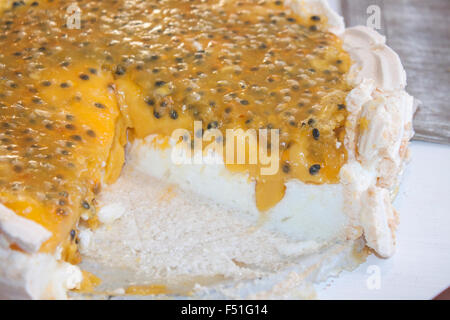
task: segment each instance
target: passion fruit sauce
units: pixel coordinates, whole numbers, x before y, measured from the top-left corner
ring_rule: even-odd
[[[256,205],[262,211],[267,211],[283,198],[286,180],[293,179],[316,184],[337,183],[339,170],[346,160],[346,153],[343,143],[346,117],[345,98],[351,88],[344,79],[351,62],[338,37],[326,31],[327,19],[322,16],[300,17],[277,1],[202,1],[198,0],[134,1],[75,1],[78,10],[73,10],[73,0],[19,2],[0,15],[0,174],[0,201],[20,215],[36,221],[53,232],[54,236],[44,247],[51,250],[67,236],[83,212],[95,213],[94,199],[103,178],[110,183],[119,175],[123,163],[127,129],[135,139],[153,134],[169,136],[175,129],[184,128],[193,133],[193,121],[202,121],[205,130],[215,128],[225,133],[225,129],[280,129],[280,170],[273,176],[260,175],[260,165],[226,165],[231,171],[247,172],[256,182]],[[79,28],[69,23],[79,18]]]

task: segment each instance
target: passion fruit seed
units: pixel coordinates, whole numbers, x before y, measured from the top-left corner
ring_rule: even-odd
[[[320,133],[318,129],[316,128],[315,127],[312,131],[313,138],[316,140],[318,140],[320,136]]]
[[[315,164],[310,167],[309,172],[312,175],[317,175],[319,172],[321,168],[322,167],[318,164]]]

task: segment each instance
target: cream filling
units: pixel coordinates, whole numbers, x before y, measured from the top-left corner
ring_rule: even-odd
[[[343,186],[339,184],[319,185],[305,184],[297,180],[292,180],[287,183],[285,196],[276,206],[263,215],[256,207],[255,190],[255,182],[250,180],[248,175],[240,173],[231,173],[225,166],[223,162],[216,164],[177,164],[172,161],[171,155],[180,151],[182,147],[172,142],[172,147],[163,150],[158,147],[158,136],[148,136],[145,140],[136,141],[130,148],[127,161],[128,165],[150,176],[178,186],[183,189],[197,194],[231,209],[239,210],[245,218],[255,224],[261,222],[261,226],[282,234],[296,240],[308,240],[332,242],[347,239],[348,216],[344,214],[344,205]],[[210,155],[213,159],[216,155]]]

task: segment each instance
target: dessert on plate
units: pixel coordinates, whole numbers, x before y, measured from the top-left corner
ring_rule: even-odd
[[[225,245],[237,239],[235,252],[217,250],[208,255],[195,255],[183,269],[183,260],[177,261],[177,278],[196,283],[204,274],[222,280],[253,281],[301,264],[325,277],[356,263],[370,250],[385,258],[394,254],[398,216],[392,204],[408,154],[408,143],[412,135],[413,98],[405,92],[406,76],[398,55],[385,44],[385,38],[369,28],[361,26],[345,29],[343,21],[323,0],[266,1],[262,0],[68,1],[48,1],[3,1],[0,16],[0,291],[1,298],[65,298],[68,290],[83,290],[94,277],[77,266],[82,260],[79,246],[89,238],[100,239],[86,252],[87,257],[110,257],[117,262],[122,256],[110,242],[138,239],[155,262],[167,250],[167,261],[157,266],[151,278],[164,271],[187,242],[204,249],[213,238]],[[130,214],[150,206],[148,233],[161,240],[156,244],[130,230]],[[294,271],[276,285],[252,292],[254,298],[281,296],[286,284],[301,282],[302,274]],[[167,199],[163,205],[151,197],[166,186],[178,189],[175,199]],[[192,228],[173,242],[161,241],[187,227]],[[104,226],[119,218],[123,225],[116,233]],[[204,262],[225,266],[232,261],[232,268],[202,268]],[[171,293],[157,286],[143,293]],[[237,229],[253,234],[233,238]],[[142,293],[136,286],[124,293]],[[270,249],[276,253],[261,260]],[[334,258],[340,261],[327,271]],[[129,200],[139,196],[139,205]],[[166,272],[157,282],[171,276]],[[276,255],[286,260],[270,260]],[[163,222],[164,228],[151,228]]]

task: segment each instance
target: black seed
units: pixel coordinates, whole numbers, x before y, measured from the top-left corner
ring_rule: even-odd
[[[312,131],[312,134],[315,140],[318,140],[320,136],[320,133],[318,129],[316,128],[315,127]]]
[[[32,99],[32,102],[38,104],[42,104],[43,101],[39,98],[36,97]]]
[[[161,81],[156,81],[155,84],[156,87],[160,87],[164,85],[165,85],[165,81],[163,81],[159,80]]]
[[[72,240],[74,240],[76,235],[75,229],[74,231],[73,228],[70,232],[71,241]]]
[[[282,5],[282,1],[275,1],[275,5],[279,6]]]
[[[343,62],[343,61],[339,59],[339,60],[336,61],[337,64],[342,64]]]
[[[159,73],[160,70],[157,68],[155,68],[151,71],[155,74]]]
[[[125,74],[126,72],[126,68],[124,66],[120,65],[119,65],[116,67],[115,74],[120,76]]]
[[[178,57],[174,59],[176,60],[175,61],[178,63],[182,63],[183,61],[183,59],[179,57]]]
[[[75,120],[74,119],[74,116],[72,115],[68,115],[70,114],[66,115],[66,120],[71,121]]]
[[[86,134],[91,137],[96,137],[96,133],[92,130],[88,130],[87,129]]]
[[[178,118],[178,114],[176,110],[171,110],[169,114],[170,116],[170,118],[174,119],[174,120]]]
[[[65,61],[60,64],[62,67],[67,67],[71,64],[69,63],[71,62]]]
[[[154,117],[158,119],[161,118],[161,114],[159,112],[155,111],[154,110],[153,116],[154,114]]]
[[[249,103],[249,101],[247,100],[242,100],[239,102],[243,105],[248,105]]]
[[[53,130],[53,125],[51,124],[47,124],[46,123],[45,128],[49,130]]]
[[[316,15],[312,15],[310,19],[313,21],[319,21],[322,19],[318,16]]]
[[[284,163],[282,167],[283,172],[287,174],[289,173],[291,169],[290,164],[286,163]]]
[[[318,164],[315,164],[311,166],[309,170],[309,172],[311,175],[315,175],[318,174],[321,168],[322,167]]]
[[[317,31],[318,30],[317,26],[313,25],[314,26],[310,26],[309,29],[311,31]]]
[[[308,125],[310,125],[310,126],[314,124],[315,122],[316,121],[312,118],[308,120]]]
[[[342,110],[346,108],[346,105],[344,104],[338,104],[338,110]]]
[[[214,121],[210,122],[207,126],[208,131],[209,129],[218,128],[218,123],[217,121]]]
[[[252,121],[252,119],[247,119],[245,122],[245,124],[250,124]]]
[[[31,6],[35,7],[33,6],[38,6],[39,4],[39,3],[35,1],[36,2],[31,3]]]
[[[89,76],[86,74],[81,74],[79,77],[80,79],[85,81],[89,80]]]
[[[166,107],[168,103],[167,101],[161,101],[160,104],[161,107]]]
[[[67,124],[66,126],[65,124],[65,128],[69,130],[75,130],[75,126],[71,124]]]
[[[65,82],[63,83],[61,83],[60,86],[62,88],[67,88],[71,86],[67,83]]]
[[[228,107],[225,109],[225,113],[230,113],[232,110],[232,108]]]
[[[12,54],[17,57],[18,57],[22,55],[22,53],[20,52],[16,52]]]
[[[87,210],[90,209],[90,206],[88,202],[87,201],[83,201],[82,203],[82,207]]]
[[[21,166],[17,165],[16,164],[13,168],[13,170],[17,173],[18,173],[22,172],[23,168]]]
[[[40,84],[43,86],[47,87],[51,86],[51,81],[44,81]]]
[[[146,97],[145,102],[150,106],[154,106],[155,102],[153,99],[147,98]]]
[[[96,107],[100,109],[105,109],[106,108],[105,105],[104,105],[100,103],[96,103],[94,104],[95,106]]]
[[[65,206],[66,205],[66,201],[62,199],[61,198],[58,202],[59,205],[61,206]]]
[[[298,126],[297,125],[295,121],[290,121],[289,124],[294,127]]]
[[[89,68],[89,72],[94,75],[98,74],[97,73],[97,70],[94,68]]]
[[[159,59],[159,56],[157,55],[153,55],[150,57],[151,61],[155,61]]]
[[[294,22],[297,20],[295,18],[289,17],[286,19],[290,22]]]
[[[77,141],[82,141],[82,140],[81,136],[77,135],[73,135],[72,137],[71,135],[71,139]]]

